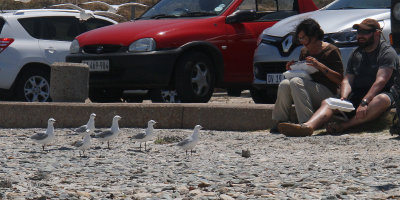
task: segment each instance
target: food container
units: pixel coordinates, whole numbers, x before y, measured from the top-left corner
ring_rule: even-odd
[[[306,71],[302,70],[289,70],[285,72],[282,74],[286,77],[285,78],[290,80],[291,78],[298,77],[308,80],[312,80],[311,76]]]
[[[329,108],[346,112],[350,112],[354,110],[356,110],[355,109],[352,103],[348,101],[335,98],[328,98],[327,100],[326,98],[327,105],[328,103]]]
[[[318,71],[319,70],[314,67],[309,65],[308,66],[306,61],[299,61],[297,62],[296,62],[292,65],[290,66],[291,70],[302,70],[310,74],[314,73]]]

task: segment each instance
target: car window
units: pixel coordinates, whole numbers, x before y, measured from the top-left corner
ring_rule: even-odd
[[[167,18],[190,17],[196,17],[211,16],[215,16],[220,14],[231,4],[233,0],[162,0],[151,8],[139,18]]]
[[[72,16],[70,17],[65,16],[59,17],[51,16],[53,17],[43,17],[27,18],[23,18],[19,19],[19,21],[26,31],[33,37],[37,39],[53,40],[62,41],[71,41],[78,35],[84,32],[112,24],[111,22],[99,19],[93,18],[86,21],[80,22],[78,18]]]
[[[295,0],[244,0],[238,8],[238,10],[254,10],[259,12],[266,11],[272,12],[281,11],[289,11],[298,10],[297,7],[297,1]]]
[[[80,23],[80,33],[81,33],[92,30],[98,28],[114,24],[110,22],[105,20],[95,18],[91,18],[87,20]]]
[[[244,0],[241,5],[236,9],[239,10],[252,10],[256,11],[258,17],[256,21],[275,21],[280,20],[287,17],[298,14],[298,9],[297,0]]]
[[[53,40],[64,41],[72,41],[78,33],[78,24],[79,20],[74,17],[57,17],[51,16],[53,17],[42,17],[26,18],[22,18],[18,20],[27,32],[33,37],[37,39]]]
[[[42,18],[42,30],[41,39],[51,40],[66,41],[72,41],[75,37],[77,35],[78,25],[79,20],[77,18],[73,17],[44,17],[46,18]]]
[[[2,18],[0,18],[0,33],[1,33],[5,23],[5,20]]]
[[[18,20],[23,27],[28,33],[31,36],[37,39],[40,39],[40,33],[41,27],[40,18],[20,18],[22,19],[18,19]]]
[[[323,9],[331,10],[350,9],[383,9],[390,8],[391,4],[391,0],[339,0],[330,4],[326,7]]]

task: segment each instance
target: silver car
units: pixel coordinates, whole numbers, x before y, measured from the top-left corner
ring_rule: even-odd
[[[276,98],[277,87],[280,82],[284,78],[282,74],[285,70],[285,65],[287,61],[293,60],[297,61],[299,57],[302,46],[296,43],[294,34],[295,28],[301,21],[307,18],[313,18],[318,22],[325,33],[324,40],[335,45],[340,49],[344,66],[346,67],[348,59],[352,51],[357,47],[356,32],[352,27],[354,23],[359,23],[366,18],[372,18],[378,20],[383,30],[383,35],[382,39],[389,41],[390,27],[390,12],[391,0],[336,0],[322,9],[315,11],[293,16],[285,19],[277,23],[273,26],[264,30],[259,39],[259,43],[254,55],[253,67],[254,77],[253,86],[255,87],[251,91],[252,98],[257,103],[274,103]]]

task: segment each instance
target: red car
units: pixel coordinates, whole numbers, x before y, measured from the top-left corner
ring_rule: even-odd
[[[252,60],[258,37],[263,30],[271,26],[279,20],[300,13],[316,10],[317,8],[312,0],[162,0],[153,6],[139,18],[131,21],[90,31],[78,36],[72,43],[70,54],[66,57],[67,62],[88,63],[90,70],[89,95],[92,101],[107,102],[121,100],[124,90],[148,90],[152,101],[171,102],[208,102],[215,88],[227,88],[230,92],[250,88],[253,78]]]

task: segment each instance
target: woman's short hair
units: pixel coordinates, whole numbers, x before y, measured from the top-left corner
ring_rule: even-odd
[[[324,36],[324,32],[321,28],[320,25],[313,19],[309,18],[304,20],[299,24],[297,25],[296,30],[296,38],[301,31],[303,31],[306,36],[310,38],[316,37],[318,40],[322,40]]]

